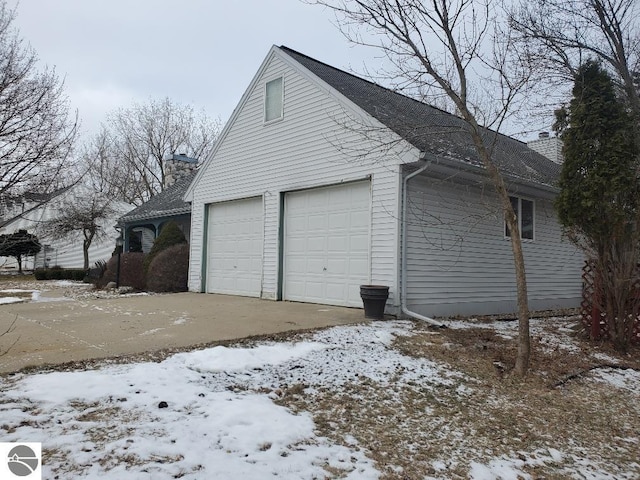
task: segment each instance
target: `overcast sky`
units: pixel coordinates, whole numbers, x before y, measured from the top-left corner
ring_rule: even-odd
[[[285,45],[336,67],[353,72],[375,71],[382,63],[376,50],[351,45],[333,23],[333,14],[322,7],[307,4],[297,0],[21,0],[18,5],[15,26],[19,28],[21,36],[33,46],[43,64],[55,67],[59,75],[65,79],[66,90],[73,108],[78,110],[85,135],[96,132],[108,112],[138,102],[168,97],[177,102],[204,109],[208,116],[227,120],[272,45]],[[7,0],[11,7],[18,0]]]

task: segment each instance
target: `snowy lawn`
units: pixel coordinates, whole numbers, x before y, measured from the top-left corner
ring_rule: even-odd
[[[50,298],[41,294],[53,290],[62,290],[72,292],[76,295],[80,292],[85,292],[94,286],[80,282],[76,282],[64,280],[38,281],[33,280],[25,281],[22,277],[6,275],[0,275],[0,305],[14,303],[31,302],[67,301],[71,299],[66,296]]]
[[[0,305],[5,304],[27,302],[35,303],[104,298],[115,298],[145,295],[150,295],[145,292],[133,292],[130,287],[123,287],[117,290],[95,289],[93,285],[77,281],[63,280],[45,280],[41,281],[31,280],[19,280],[7,275],[0,275]],[[52,291],[56,291],[60,294],[53,296],[47,294]]]
[[[515,326],[514,322],[456,322],[451,329],[435,331],[417,322],[397,321],[331,328],[313,333],[291,335],[280,341],[254,342],[176,354],[160,362],[98,363],[82,371],[61,371],[11,375],[0,380],[0,429],[2,441],[43,442],[44,478],[166,479],[243,478],[315,479],[319,478],[384,479],[625,479],[640,478],[640,378],[637,355],[624,357],[582,342],[573,332],[574,319],[555,318],[533,321],[534,371],[524,382],[507,374],[513,361]]]

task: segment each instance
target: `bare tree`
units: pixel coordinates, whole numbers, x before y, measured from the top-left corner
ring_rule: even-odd
[[[77,133],[77,116],[70,117],[67,99],[63,90],[63,83],[58,78],[54,70],[38,70],[38,59],[33,49],[24,42],[12,26],[16,12],[8,8],[6,2],[2,0],[0,4],[0,196],[20,194],[29,191],[45,193],[59,187],[64,176],[60,174],[67,161]]]
[[[93,193],[88,191],[81,197],[69,198],[59,207],[57,215],[42,226],[44,236],[53,240],[67,239],[81,236],[83,243],[83,268],[88,269],[90,264],[89,249],[94,241],[104,237],[112,225],[107,225],[105,221],[112,218],[117,212],[113,204],[113,198],[99,192]]]
[[[637,122],[640,123],[640,99],[638,85],[640,70],[640,6],[636,0],[521,0],[510,9],[509,18],[510,25],[519,36],[515,45],[521,54],[534,68],[543,73],[543,77],[553,88],[562,85],[570,88],[580,66],[588,59],[599,59],[611,74],[618,88],[626,99]],[[566,99],[567,90],[562,89]]]
[[[530,74],[526,64],[520,63],[518,58],[510,57],[512,41],[509,30],[503,30],[494,20],[499,14],[489,0],[343,0],[339,1],[319,0],[314,2],[333,9],[343,32],[352,42],[372,46],[381,50],[394,67],[391,73],[405,90],[414,90],[424,96],[446,97],[458,115],[463,119],[478,156],[498,195],[510,234],[516,275],[519,334],[515,373],[523,376],[529,368],[530,356],[529,315],[525,266],[518,223],[504,179],[493,157],[493,153],[499,130],[527,85]],[[492,132],[484,127],[493,127]]]
[[[204,158],[212,148],[220,128],[220,122],[211,120],[202,112],[197,113],[192,107],[177,104],[166,98],[159,101],[152,100],[145,104],[136,104],[131,108],[118,110],[110,115],[106,123],[87,150],[90,156],[101,159],[103,174],[109,178],[108,183],[117,190],[121,199],[138,206],[163,189],[165,177],[163,161],[169,156],[176,153],[183,153],[190,157],[200,159]]]

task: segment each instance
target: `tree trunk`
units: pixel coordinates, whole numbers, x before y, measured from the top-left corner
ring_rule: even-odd
[[[529,368],[531,352],[529,314],[526,272],[519,225],[503,178],[498,168],[492,160],[490,151],[485,144],[474,119],[470,118],[468,122],[472,127],[471,134],[477,150],[500,199],[505,219],[511,235],[511,242],[516,280],[518,319],[518,349],[514,371],[517,376],[525,376]]]
[[[88,270],[89,266],[89,250],[90,244],[91,243],[84,239],[83,244],[83,252],[84,262],[83,266],[84,270]]]
[[[95,225],[90,229],[85,229],[83,232],[84,238],[83,242],[84,270],[89,270],[89,249],[96,234],[97,228]]]
[[[23,273],[22,266],[22,262],[21,255],[17,255],[16,258],[18,265],[19,268],[18,273],[21,274]]]
[[[525,265],[521,239],[519,234],[511,236],[511,242],[515,268],[517,291],[518,321],[518,351],[516,359],[515,370],[516,375],[520,376],[524,376],[527,372],[529,368],[531,351],[529,317],[528,298]],[[510,231],[515,231],[510,228]]]

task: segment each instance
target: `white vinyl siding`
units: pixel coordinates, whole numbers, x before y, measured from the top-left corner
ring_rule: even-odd
[[[263,218],[262,197],[253,198],[219,203],[210,205],[209,210],[207,274],[207,292],[260,297],[262,269],[262,224]]]
[[[399,189],[399,164],[403,159],[388,153],[382,158],[363,159],[344,149],[343,145],[372,151],[371,142],[364,134],[346,130],[341,122],[348,113],[331,92],[321,88],[305,74],[294,69],[275,54],[267,60],[222,136],[213,158],[203,166],[204,170],[193,193],[190,269],[190,289],[199,291],[202,283],[201,268],[202,246],[196,239],[203,238],[204,204],[260,195],[264,197],[264,224],[262,297],[276,299],[279,291],[281,201],[286,192],[356,181],[371,178],[371,229],[369,278],[371,282],[390,286],[390,306],[397,300]],[[264,129],[264,80],[282,77],[287,92],[284,98],[286,117]],[[400,154],[411,160],[417,160],[417,151],[410,150]]]
[[[290,300],[344,306],[360,307],[359,286],[369,282],[370,182],[366,181],[288,193],[285,198],[284,243],[284,300]]]
[[[409,181],[407,255],[407,296],[410,309],[427,316],[465,314],[510,313],[516,311],[515,273],[510,242],[503,239],[504,221],[497,196],[489,191],[419,176]],[[578,305],[581,292],[581,253],[571,244],[563,239],[550,200],[536,200],[535,216],[536,242],[523,242],[530,306],[532,310]]]
[[[62,239],[51,239],[46,234],[46,223],[60,215],[60,210],[68,202],[77,202],[94,195],[93,191],[82,185],[77,185],[39,207],[27,212],[22,216],[0,228],[0,234],[9,234],[22,229],[37,236],[43,248],[36,256],[30,256],[23,260],[23,269],[41,268],[45,266],[45,261],[49,267],[58,266],[65,268],[83,268],[84,262],[82,235],[79,231]],[[113,204],[114,212],[109,219],[104,219],[99,222],[105,235],[94,238],[89,249],[89,267],[94,268],[97,261],[109,261],[115,248],[115,239],[118,235],[117,231],[113,228],[118,218],[131,210],[134,206],[118,201]],[[14,257],[0,257],[0,264],[6,269],[18,267]],[[46,258],[44,248],[47,244]],[[34,206],[27,204],[27,209]]]

